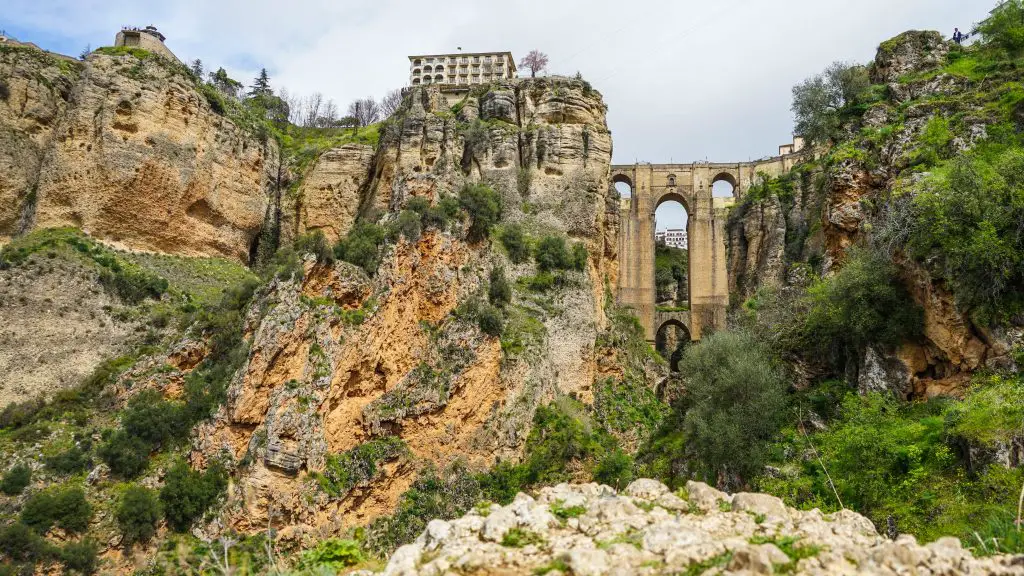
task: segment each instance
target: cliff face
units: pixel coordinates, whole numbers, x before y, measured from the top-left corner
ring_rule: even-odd
[[[970,78],[941,71],[948,61],[949,46],[937,32],[907,32],[882,44],[868,73],[880,96],[863,114],[846,122],[836,145],[807,167],[806,171],[794,179],[795,201],[781,202],[776,196],[741,204],[730,221],[730,291],[744,298],[752,296],[758,287],[784,285],[789,264],[814,258],[826,275],[842,266],[848,250],[855,245],[877,241],[876,229],[887,216],[881,208],[921,175],[915,173],[914,160],[922,148],[921,137],[933,119],[956,117],[963,126],[948,144],[956,154],[968,150],[986,134],[986,125],[999,120],[987,115],[972,97],[985,94]],[[962,391],[966,374],[993,362],[1000,363],[1011,345],[984,327],[978,326],[958,307],[950,290],[937,276],[901,254],[899,246],[886,247],[891,253],[913,298],[924,310],[924,343],[907,345],[895,352],[870,351],[862,368],[861,388],[875,388],[877,381],[887,380],[904,394],[931,395]],[[882,371],[883,364],[893,367]]]
[[[25,210],[35,201],[41,166],[52,145],[51,139],[58,123],[65,114],[72,91],[82,65],[77,61],[41,51],[33,47],[9,41],[0,45],[0,245],[23,230]]]
[[[417,89],[407,99],[404,109],[388,123],[377,152],[353,144],[329,151],[318,158],[284,212],[295,216],[285,231],[322,231],[333,240],[348,231],[358,214],[383,214],[383,222],[393,221],[411,196],[435,203],[456,195],[466,183],[484,182],[500,193],[503,205],[502,227],[519,223],[530,235],[555,234],[586,243],[591,258],[584,272],[564,271],[564,285],[539,297],[521,286],[536,270],[533,262],[512,263],[496,241],[467,242],[463,222],[453,230],[426,229],[417,241],[401,238],[383,252],[381,267],[372,278],[353,264],[306,261],[303,276],[274,280],[251,311],[245,331],[251,337],[248,359],[230,385],[227,405],[195,435],[192,457],[195,466],[226,457],[237,473],[225,512],[212,531],[228,527],[246,532],[264,530],[269,520],[289,539],[310,532],[333,533],[391,512],[424,465],[445,466],[458,459],[479,470],[519,454],[537,406],[563,394],[593,401],[595,379],[624,372],[619,360],[596,348],[598,337],[606,328],[604,285],[614,273],[614,253],[608,252],[608,204],[611,144],[600,96],[578,81],[539,80],[496,86],[450,110],[435,89]],[[394,440],[403,447],[388,454],[370,476],[334,492],[322,488],[337,455]],[[472,311],[485,296],[488,277],[493,268],[504,268],[514,289],[502,339],[483,334]]]
[[[160,58],[94,53],[83,64],[61,60],[33,71],[28,67],[42,59],[41,52],[26,47],[3,55],[14,70],[30,71],[30,80],[13,76],[16,89],[6,103],[0,103],[0,122],[11,139],[3,144],[0,234],[10,235],[36,228],[75,226],[100,239],[134,249],[192,256],[223,256],[247,262],[251,244],[258,234],[278,175],[278,153],[273,142],[256,138],[213,110],[180,66]],[[14,225],[18,211],[22,223]]]

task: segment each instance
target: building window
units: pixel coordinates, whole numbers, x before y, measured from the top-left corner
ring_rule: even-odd
[[[443,82],[444,78],[441,74],[437,74],[435,77],[435,81],[439,82]]]
[[[668,186],[672,187],[676,186],[676,179],[675,175],[669,175],[668,178]]]
[[[415,85],[419,85],[421,81],[420,80],[419,78],[415,78],[412,80],[412,84]]]
[[[420,59],[416,59],[415,61],[414,59],[413,65],[419,67],[417,66],[421,66],[422,62]]]
[[[431,73],[432,71],[432,66],[428,65],[423,68],[424,73]]]

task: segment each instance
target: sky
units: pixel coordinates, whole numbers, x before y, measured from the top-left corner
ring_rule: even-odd
[[[770,156],[792,138],[791,87],[836,60],[869,63],[879,43],[907,29],[936,29],[950,36],[955,25],[965,30],[985,16],[996,0],[521,0],[363,0],[4,0],[0,29],[20,40],[33,42],[46,49],[76,56],[86,47],[111,45],[120,27],[155,25],[167,36],[167,45],[182,60],[202,59],[207,68],[223,66],[231,76],[249,85],[262,66],[269,70],[273,86],[301,96],[319,91],[343,107],[356,98],[380,96],[408,83],[408,55],[464,51],[511,51],[517,59],[536,48],[550,55],[550,73],[583,76],[605,97],[616,163],[650,162],[745,161]],[[681,206],[666,204],[657,227],[680,227],[685,220]]]

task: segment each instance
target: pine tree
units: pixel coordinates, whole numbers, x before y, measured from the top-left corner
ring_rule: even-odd
[[[254,79],[254,82],[251,90],[249,94],[251,96],[268,96],[274,94],[270,86],[270,81],[268,73],[266,69],[262,68],[258,77]]]
[[[194,76],[201,81],[204,75],[204,69],[202,61],[200,59],[196,59],[191,62],[190,69]]]

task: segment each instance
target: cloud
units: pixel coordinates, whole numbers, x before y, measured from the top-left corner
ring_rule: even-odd
[[[995,0],[773,0],[520,0],[496,1],[328,0],[228,0],[102,1],[98,0],[7,0],[0,27],[46,48],[75,54],[86,45],[109,45],[120,26],[155,24],[168,36],[168,46],[183,59],[201,58],[209,69],[224,66],[232,76],[249,83],[261,66],[269,69],[274,85],[299,94],[321,92],[342,106],[356,98],[380,95],[407,82],[409,54],[453,51],[458,45],[469,51],[509,50],[519,57],[535,47],[549,53],[553,73],[582,74],[606,97],[617,163],[712,160],[739,161],[775,154],[778,145],[789,140],[792,122],[789,107],[791,86],[835,60],[870,61],[878,43],[904,30],[964,28],[983,17]]]

